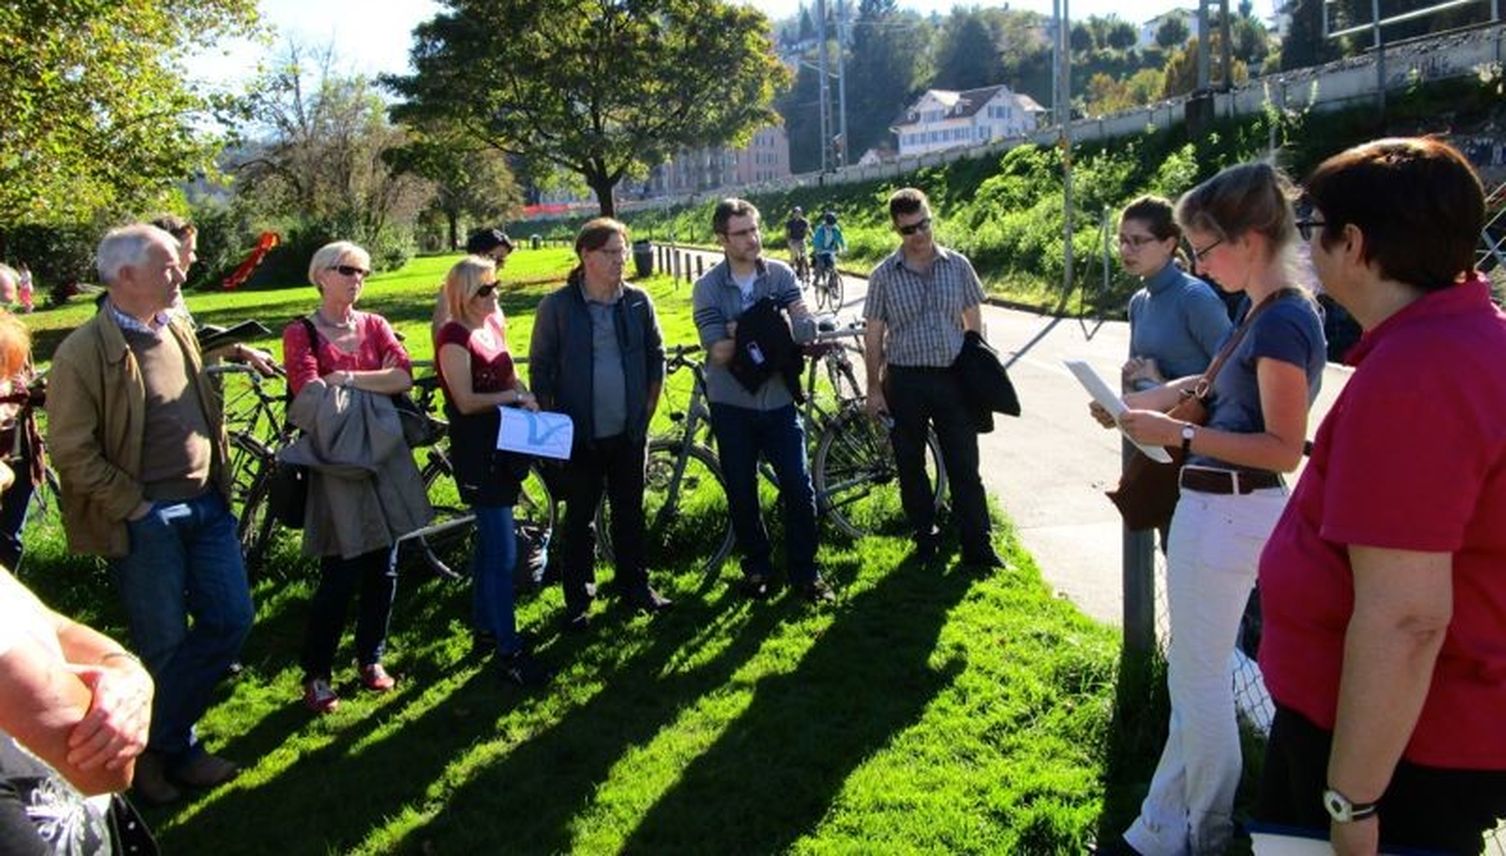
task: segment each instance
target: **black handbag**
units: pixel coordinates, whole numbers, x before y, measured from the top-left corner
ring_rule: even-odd
[[[311,474],[308,467],[276,460],[269,476],[267,502],[269,515],[281,525],[293,529],[303,529],[307,509],[308,491]]]

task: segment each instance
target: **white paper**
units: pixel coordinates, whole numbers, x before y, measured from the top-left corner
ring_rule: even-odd
[[[547,411],[532,412],[521,408],[509,407],[499,407],[501,415],[497,440],[497,449],[557,459],[569,459],[573,438],[573,422],[568,415]]]
[[[1064,364],[1097,402],[1116,419],[1128,409],[1120,397],[1114,393],[1106,382],[1088,363],[1078,360],[1066,360]],[[1129,441],[1150,459],[1159,463],[1170,463],[1172,459],[1164,447],[1143,445],[1132,440]]]

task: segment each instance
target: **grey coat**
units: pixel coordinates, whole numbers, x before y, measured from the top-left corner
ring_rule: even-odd
[[[400,419],[390,397],[344,386],[329,387],[321,379],[307,383],[288,408],[288,421],[304,431],[304,435],[277,453],[281,461],[310,467],[311,473],[302,547],[306,555],[338,555],[346,559],[391,546],[398,538],[427,524],[433,515],[422,480],[404,436]]]

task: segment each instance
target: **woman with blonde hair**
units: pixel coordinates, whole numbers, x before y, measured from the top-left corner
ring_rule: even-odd
[[[1197,262],[1229,292],[1245,292],[1250,308],[1220,346],[1221,366],[1208,389],[1195,374],[1124,397],[1129,408],[1118,423],[1138,443],[1181,448],[1188,455],[1180,476],[1181,491],[1169,532],[1167,583],[1171,636],[1168,652],[1168,683],[1172,710],[1166,744],[1138,817],[1117,846],[1120,851],[1147,854],[1224,853],[1232,833],[1231,812],[1241,769],[1241,753],[1229,665],[1239,621],[1255,579],[1259,553],[1286,504],[1287,490],[1280,475],[1298,467],[1305,442],[1308,410],[1317,393],[1326,357],[1321,325],[1313,301],[1291,283],[1289,259],[1297,238],[1290,183],[1272,165],[1257,163],[1230,167],[1182,196],[1176,211]],[[1179,422],[1166,414],[1185,394],[1201,396],[1209,412],[1205,426]]]
[[[352,242],[338,241],[318,249],[311,260],[308,277],[320,292],[320,306],[309,315],[295,320],[283,330],[284,360],[290,393],[294,395],[288,418],[309,434],[292,446],[304,459],[285,458],[312,466],[304,535],[304,552],[320,556],[320,579],[311,607],[302,658],[305,706],[320,714],[334,711],[340,700],[331,684],[333,663],[351,596],[360,591],[355,643],[360,684],[369,692],[387,693],[396,683],[381,663],[396,589],[394,544],[400,536],[425,524],[431,515],[410,449],[401,442],[401,424],[389,397],[412,387],[411,360],[385,317],[354,310],[370,270],[370,254]],[[361,434],[386,428],[380,460],[333,460],[319,435],[331,407],[347,414],[372,413],[377,424],[361,425]],[[351,478],[352,468],[369,474],[365,479]],[[391,442],[392,426],[397,426],[397,442]]]
[[[496,449],[501,406],[538,410],[538,404],[518,378],[506,337],[506,320],[498,304],[497,262],[471,254],[455,264],[447,274],[442,291],[448,319],[437,331],[435,342],[436,360],[450,432],[450,449],[460,496],[476,514],[477,541],[473,566],[473,609],[476,628],[494,640],[498,666],[504,679],[524,686],[546,682],[549,673],[532,660],[516,628],[512,576],[517,554],[513,514],[527,462]]]

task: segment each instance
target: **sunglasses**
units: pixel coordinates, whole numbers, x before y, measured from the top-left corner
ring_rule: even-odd
[[[1222,238],[1218,238],[1206,246],[1200,249],[1196,248],[1190,248],[1195,261],[1202,263],[1210,252],[1225,240]]]
[[[347,265],[336,265],[329,268],[346,277],[354,277],[358,276],[364,278],[370,275],[371,271],[362,267]]]
[[[480,286],[475,292],[474,297],[481,298],[491,297],[498,289],[498,283],[494,282]]]
[[[931,218],[927,217],[915,223],[904,226],[897,227],[897,231],[904,236],[910,236],[923,231],[929,231],[931,223]]]
[[[1315,228],[1325,227],[1327,225],[1325,221],[1309,217],[1297,219],[1295,223],[1296,228],[1300,236],[1303,241],[1310,241]]]

